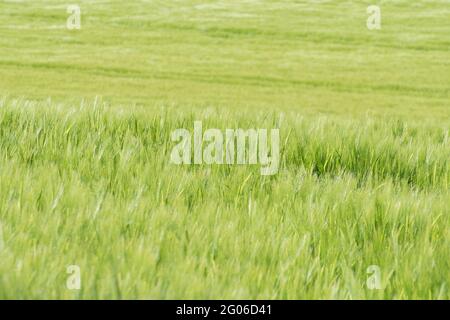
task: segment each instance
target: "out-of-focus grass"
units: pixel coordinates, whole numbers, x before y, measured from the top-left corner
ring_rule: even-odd
[[[449,123],[450,75],[448,30],[450,25],[448,1],[418,1],[396,0],[382,3],[382,30],[369,32],[366,27],[366,7],[374,1],[211,1],[197,0],[175,1],[98,1],[84,0],[76,1],[81,7],[81,30],[66,30],[68,2],[60,0],[7,2],[0,2],[0,93],[32,99],[45,99],[50,96],[59,101],[77,103],[83,98],[93,98],[98,95],[109,101],[129,106],[135,103],[152,107],[159,103],[201,107],[221,107],[225,109],[292,110],[310,114],[333,113],[349,116],[371,114],[417,118],[445,119]]]

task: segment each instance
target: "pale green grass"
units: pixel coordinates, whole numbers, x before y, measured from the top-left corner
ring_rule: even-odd
[[[400,122],[356,121],[288,117],[282,124],[283,147],[281,171],[274,177],[262,177],[255,166],[177,166],[169,164],[171,147],[170,132],[179,127],[192,128],[192,119],[203,118],[205,127],[247,127],[254,122],[269,128],[276,126],[280,119],[263,115],[221,116],[182,113],[173,116],[171,108],[152,114],[144,110],[122,110],[85,105],[83,109],[3,101],[0,113],[0,199],[5,246],[1,254],[0,295],[5,298],[340,298],[448,298],[450,241],[449,228],[449,142],[447,129],[417,124],[408,126]],[[79,264],[82,271],[82,290],[75,294],[65,288],[66,265]],[[385,285],[385,290],[371,291],[366,288],[366,270],[369,265],[380,265]]]
[[[365,26],[367,1],[79,1],[82,11],[82,31],[66,31],[66,1],[4,1],[0,2],[0,252],[0,298],[152,298],[238,298],[449,299],[450,273],[450,125],[449,1],[382,1],[382,30],[370,33]],[[258,166],[176,166],[169,163],[171,131],[180,127],[191,129],[195,119],[210,128],[280,128],[282,145],[280,173],[271,177],[261,177]],[[66,267],[73,264],[81,266],[81,291],[66,289]],[[368,266],[380,266],[383,290],[367,290]]]
[[[366,113],[398,115],[417,118],[432,117],[449,120],[448,110],[450,74],[449,54],[450,6],[448,1],[382,1],[382,30],[375,32],[366,29],[366,8],[373,1],[207,1],[203,0],[171,1],[78,1],[82,11],[82,29],[78,31],[65,30],[67,1],[46,1],[0,2],[0,87],[4,93],[31,98],[46,98],[50,96],[75,103],[84,97],[102,96],[108,100],[129,105],[136,103],[151,107],[157,102],[202,106],[220,106],[224,108],[286,109],[312,113],[366,114]]]

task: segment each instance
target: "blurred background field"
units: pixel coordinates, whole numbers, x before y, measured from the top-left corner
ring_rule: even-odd
[[[382,2],[382,30],[370,32],[366,27],[368,1],[77,1],[81,9],[81,30],[66,30],[67,2],[59,1],[1,1],[0,6],[0,64],[1,68],[0,87],[3,93],[35,99],[51,97],[78,103],[81,98],[100,96],[109,101],[128,105],[136,103],[151,107],[156,103],[167,103],[181,106],[271,109],[285,109],[313,113],[335,113],[347,116],[372,114],[449,120],[448,108],[450,75],[449,49],[450,11],[449,1],[396,1]]]

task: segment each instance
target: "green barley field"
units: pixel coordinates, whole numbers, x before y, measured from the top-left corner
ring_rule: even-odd
[[[0,0],[0,299],[450,299],[450,0],[337,1],[253,0],[41,1]],[[178,127],[193,131],[194,121],[202,121],[204,129],[251,128],[280,129],[280,161],[277,175],[261,176],[259,165],[175,165],[169,161],[175,144],[170,135]],[[369,4],[381,7],[381,30],[370,30],[366,27]],[[67,7],[74,3],[80,7],[81,29],[67,29]]]

